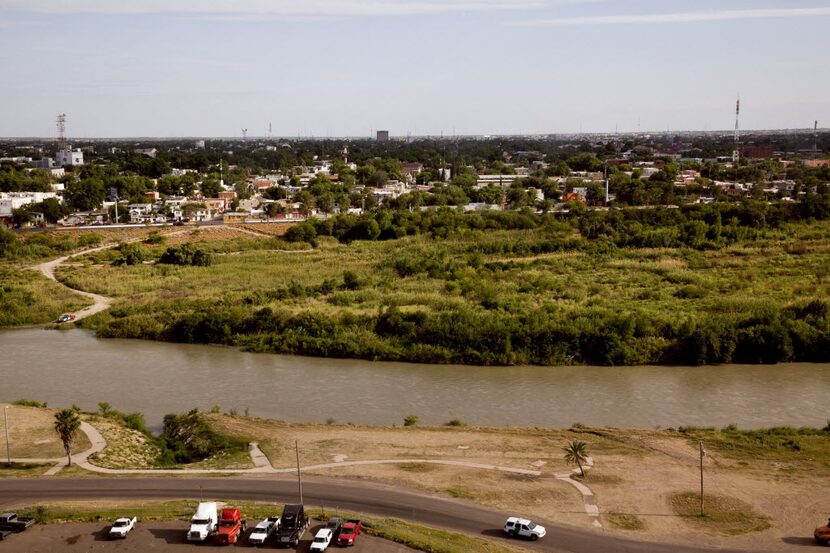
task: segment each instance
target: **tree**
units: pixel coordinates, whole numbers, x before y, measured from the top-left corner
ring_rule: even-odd
[[[62,442],[68,458],[68,464],[71,465],[71,449],[76,436],[81,424],[81,422],[76,411],[72,409],[62,409],[55,414],[55,422],[54,427]]]
[[[100,178],[92,177],[70,183],[66,189],[65,198],[69,205],[81,211],[88,211],[99,208],[103,203],[106,198],[106,192],[104,183]]]
[[[587,444],[581,441],[573,440],[567,446],[562,449],[565,451],[565,461],[570,464],[575,464],[579,467],[581,475],[584,477],[585,475],[583,467],[583,463],[587,463],[588,459]]]
[[[202,193],[205,198],[213,198],[217,197],[219,192],[223,190],[219,183],[219,180],[215,178],[206,178],[202,183],[201,187]]]
[[[15,227],[22,227],[30,221],[31,217],[29,210],[25,206],[20,208],[14,209],[12,211],[12,217]]]

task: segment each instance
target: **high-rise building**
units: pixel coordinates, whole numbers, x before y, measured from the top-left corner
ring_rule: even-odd
[[[389,140],[389,131],[387,130],[378,130],[376,134],[376,140],[379,142],[388,142]]]

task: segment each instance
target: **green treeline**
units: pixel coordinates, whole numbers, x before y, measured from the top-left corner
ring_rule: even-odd
[[[644,312],[621,315],[609,309],[583,308],[564,317],[553,308],[539,308],[521,314],[495,310],[478,311],[467,309],[449,312],[405,311],[390,306],[377,315],[333,314],[309,311],[300,313],[267,307],[252,312],[243,308],[205,308],[171,318],[169,323],[151,330],[119,325],[116,321],[100,330],[100,335],[111,337],[127,336],[187,343],[236,345],[252,351],[330,357],[491,365],[530,364],[551,365],[574,364],[611,365],[655,364],[770,363],[789,361],[830,362],[830,302],[817,299],[795,306],[767,309],[766,313],[713,315],[685,318],[666,318]]]
[[[450,208],[422,211],[394,211],[383,209],[359,215],[342,214],[328,219],[314,219],[291,228],[285,238],[290,241],[305,241],[313,244],[318,236],[331,236],[344,243],[360,240],[390,240],[412,235],[424,234],[437,238],[444,238],[466,231],[534,229],[577,229],[584,240],[597,241],[618,247],[692,247],[698,249],[719,248],[742,240],[756,238],[761,230],[780,227],[784,223],[829,219],[830,215],[830,191],[824,190],[819,194],[809,193],[798,203],[747,201],[739,203],[724,203],[693,205],[676,208],[615,209],[610,211],[588,210],[575,203],[570,212],[563,214],[536,214],[529,210],[465,212]],[[538,253],[579,248],[585,245],[584,241],[565,240],[549,244]]]

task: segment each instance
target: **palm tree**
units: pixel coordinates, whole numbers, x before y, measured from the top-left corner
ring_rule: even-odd
[[[580,470],[581,476],[584,477],[585,475],[583,467],[583,463],[587,463],[588,459],[587,444],[581,441],[573,440],[567,446],[562,449],[565,451],[565,459],[568,464],[577,464]]]
[[[54,427],[62,442],[68,457],[68,464],[71,465],[71,448],[81,423],[80,419],[76,411],[72,409],[62,409],[55,414],[55,422]]]

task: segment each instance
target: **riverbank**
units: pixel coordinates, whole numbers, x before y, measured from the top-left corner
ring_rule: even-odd
[[[578,482],[590,491],[603,530],[641,539],[750,550],[787,551],[826,516],[826,490],[830,484],[830,430],[784,429],[745,432],[735,428],[712,429],[640,430],[575,426],[567,429],[467,427],[460,420],[443,427],[398,426],[376,427],[335,424],[295,424],[231,414],[204,414],[205,419],[216,433],[258,443],[269,464],[290,471],[296,462],[295,442],[299,447],[301,462],[306,474],[322,477],[368,480],[472,502],[580,528],[599,530],[586,512],[586,499],[577,487],[555,476],[576,468],[565,463],[562,448],[573,439],[585,442],[594,465]],[[89,416],[89,422],[99,427],[106,439],[119,447],[90,460],[127,468],[146,465],[131,452],[145,452],[146,445],[129,437],[136,435],[103,417]],[[710,516],[701,518],[685,510],[699,489],[699,440],[708,448],[704,469]],[[218,457],[207,462],[219,471],[228,470],[239,460]],[[524,473],[490,469],[486,466],[510,467]],[[64,476],[79,476],[77,469]]]
[[[540,364],[636,365],[640,364],[771,363],[786,361],[827,361],[830,350],[830,281],[825,263],[830,249],[830,224],[823,222],[771,229],[721,249],[664,248],[574,249],[547,251],[542,247],[552,240],[565,240],[573,231],[568,227],[459,234],[440,240],[419,236],[387,241],[341,244],[329,238],[318,239],[314,251],[285,251],[290,244],[267,238],[199,242],[199,247],[215,254],[211,267],[188,267],[157,264],[114,265],[118,251],[93,253],[57,270],[57,279],[71,287],[115,298],[115,307],[82,323],[102,336],[230,345],[251,351],[329,357],[482,365]],[[167,245],[143,245],[144,259],[158,259]]]
[[[830,222],[794,223],[738,234],[729,241],[698,248],[621,247],[586,237],[569,224],[553,220],[532,230],[459,231],[439,240],[422,235],[378,242],[339,243],[332,238],[314,238],[314,248],[231,226],[168,230],[134,246],[141,263],[118,263],[119,250],[91,251],[55,268],[58,280],[73,289],[97,295],[115,305],[82,323],[100,336],[228,345],[252,351],[343,358],[482,365],[606,365],[740,363],[772,363],[786,361],[827,361],[830,357],[830,281],[826,261],[830,248]],[[212,266],[183,266],[155,263],[169,246],[185,243],[212,255]],[[15,314],[6,324],[52,316],[56,306],[29,305],[9,293],[0,300],[39,315]],[[40,291],[48,296],[66,297],[51,285]]]
[[[822,426],[830,415],[826,407],[830,391],[830,364],[727,365],[696,367],[542,367],[538,366],[484,367],[377,362],[247,353],[235,348],[138,340],[96,339],[90,331],[62,327],[60,331],[40,329],[0,331],[0,348],[6,362],[0,369],[4,396],[9,399],[34,398],[62,408],[76,404],[85,410],[97,410],[98,402],[109,401],[125,412],[142,412],[149,427],[159,430],[165,414],[191,409],[232,411],[292,422],[325,422],[330,419],[367,425],[397,424],[407,415],[416,413],[424,424],[437,426],[456,418],[473,425],[563,427],[579,422],[589,425],[646,428],[736,424],[747,430],[779,425]],[[18,367],[26,366],[26,378],[21,378]]]

